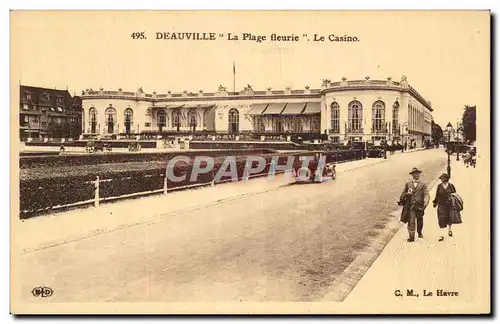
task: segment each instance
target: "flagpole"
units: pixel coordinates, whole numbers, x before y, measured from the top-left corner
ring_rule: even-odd
[[[234,95],[236,93],[235,88],[235,61],[233,61],[233,91]]]

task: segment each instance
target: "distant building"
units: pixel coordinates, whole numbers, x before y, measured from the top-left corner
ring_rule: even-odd
[[[20,108],[19,112],[20,126],[20,140],[52,138],[78,138],[81,133],[82,127],[82,102],[81,97],[72,97],[67,90],[52,89],[20,85]]]
[[[414,88],[409,85],[405,76],[398,82],[391,80],[371,80],[368,76],[363,80],[349,81],[345,78],[338,82],[324,81],[321,89],[311,89],[307,86],[303,89],[292,89],[288,87],[284,90],[254,91],[249,84],[239,93],[229,92],[221,85],[215,93],[205,93],[201,90],[195,93],[185,91],[181,93],[147,94],[141,88],[135,92],[111,91],[86,89],[82,95],[82,102],[85,118],[82,131],[84,135],[95,136],[111,136],[118,137],[129,134],[151,134],[172,136],[189,134],[210,133],[237,135],[244,133],[263,136],[289,135],[306,139],[327,138],[334,142],[378,140],[384,139],[410,143],[415,142],[420,146],[431,136],[432,106]]]

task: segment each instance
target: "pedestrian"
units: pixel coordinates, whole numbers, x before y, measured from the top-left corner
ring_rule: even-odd
[[[468,165],[470,161],[470,156],[469,152],[467,152],[463,154],[462,159],[465,166],[468,167]]]
[[[404,147],[404,151],[407,151],[408,145],[408,144],[405,140]]]
[[[458,224],[462,223],[460,211],[463,209],[463,202],[460,196],[456,192],[455,186],[449,182],[449,178],[448,174],[444,173],[439,178],[441,181],[437,188],[435,197],[433,201],[433,207],[437,209],[438,224],[441,229],[445,229],[448,228],[448,236],[453,237],[452,228],[452,224]],[[439,241],[444,241],[444,235],[439,237]]]
[[[415,239],[415,228],[417,231],[419,238],[423,238],[423,218],[425,209],[429,202],[430,196],[429,198],[428,188],[426,184],[420,180],[421,171],[417,168],[413,168],[410,173],[413,179],[407,182],[401,195],[398,204],[403,206],[401,221],[407,224],[409,235],[408,242],[413,242]]]

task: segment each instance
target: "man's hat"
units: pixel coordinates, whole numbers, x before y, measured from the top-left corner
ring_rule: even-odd
[[[445,180],[449,180],[450,177],[449,177],[447,173],[444,173],[440,175],[439,179]]]
[[[417,168],[413,168],[411,172],[408,174],[421,173],[423,172]]]

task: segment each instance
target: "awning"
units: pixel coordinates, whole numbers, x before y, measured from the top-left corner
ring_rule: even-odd
[[[186,106],[183,104],[170,104],[172,105],[167,105],[163,108],[173,109],[180,108]]]
[[[304,114],[316,114],[321,112],[321,105],[318,101],[317,103],[307,103],[306,107],[303,113]]]
[[[252,104],[251,108],[247,113],[247,115],[261,115],[263,111],[267,108],[268,104]]]
[[[285,107],[286,103],[272,103],[270,104],[269,104],[266,110],[261,113],[264,115],[278,115],[282,112]]]
[[[210,108],[214,106],[214,104],[200,104],[199,103],[198,108]]]
[[[288,103],[285,108],[285,110],[280,114],[285,115],[300,115],[306,104],[307,103]]]

